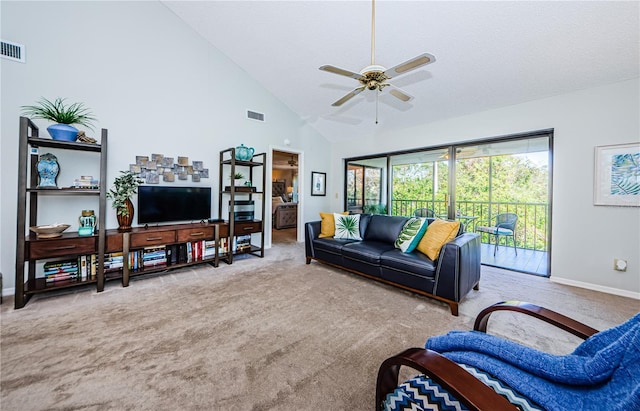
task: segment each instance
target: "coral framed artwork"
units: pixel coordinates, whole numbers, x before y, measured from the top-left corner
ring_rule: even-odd
[[[640,207],[640,143],[630,143],[595,147],[594,197],[594,205],[617,206],[633,206]]]

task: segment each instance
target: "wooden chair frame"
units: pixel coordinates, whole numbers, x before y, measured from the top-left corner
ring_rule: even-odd
[[[471,410],[485,410],[489,411],[518,410],[515,406],[454,362],[436,352],[422,348],[411,348],[384,361],[379,369],[376,388],[376,410],[381,411],[384,399],[399,385],[398,377],[401,366],[406,366],[414,369],[424,374],[442,386],[451,394]],[[599,331],[575,320],[551,310],[529,303],[517,301],[505,301],[493,305],[480,312],[476,318],[474,325],[474,331],[486,332],[489,318],[494,311],[513,311],[534,317],[579,337],[585,339]]]

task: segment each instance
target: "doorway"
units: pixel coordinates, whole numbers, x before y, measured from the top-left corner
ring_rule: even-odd
[[[298,206],[300,190],[299,187],[299,163],[300,159],[298,153],[273,149],[272,154],[271,185],[271,199],[272,205],[271,212],[272,230],[271,232],[272,244],[292,243],[297,241],[297,236],[299,216],[300,210]]]

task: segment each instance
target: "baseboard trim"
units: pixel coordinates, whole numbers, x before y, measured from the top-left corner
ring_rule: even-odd
[[[13,296],[15,293],[15,288],[3,288],[2,291],[2,297]]]
[[[631,291],[625,290],[604,286],[584,282],[563,278],[559,278],[554,276],[550,276],[550,281],[555,283],[572,286],[606,293],[635,299],[640,300],[640,293]]]

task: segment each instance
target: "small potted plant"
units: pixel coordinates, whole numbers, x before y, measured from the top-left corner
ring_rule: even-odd
[[[28,116],[35,119],[43,119],[51,121],[58,124],[51,125],[47,129],[52,138],[56,140],[76,141],[79,132],[77,128],[72,126],[72,124],[77,124],[85,126],[93,130],[92,123],[96,121],[89,109],[85,107],[83,103],[73,103],[69,105],[65,105],[65,99],[59,98],[52,102],[43,97],[36,105],[26,106],[22,106],[23,113]]]
[[[112,202],[112,206],[116,209],[116,213],[119,226],[119,230],[124,231],[131,229],[134,213],[133,203],[131,201],[131,196],[137,192],[137,188],[143,181],[130,171],[121,171],[121,175],[114,180],[114,188],[110,189],[106,195]]]

